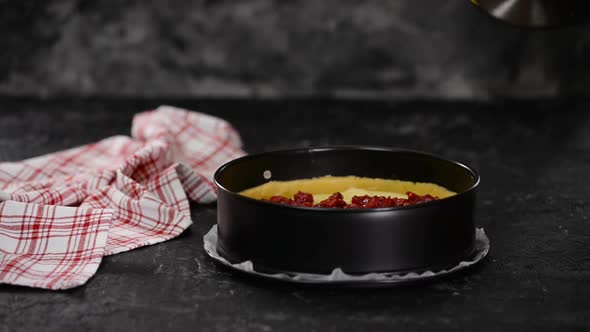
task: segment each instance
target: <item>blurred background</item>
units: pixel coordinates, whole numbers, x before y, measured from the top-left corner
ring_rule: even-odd
[[[56,97],[60,96],[157,97],[245,97],[249,98],[314,97],[394,99],[432,98],[437,99],[549,98],[564,96],[585,96],[590,90],[590,29],[581,26],[551,30],[525,30],[495,21],[471,6],[468,0],[372,0],[358,1],[336,0],[308,1],[282,0],[180,0],[124,1],[104,0],[14,1],[0,0],[0,94],[11,96]]]

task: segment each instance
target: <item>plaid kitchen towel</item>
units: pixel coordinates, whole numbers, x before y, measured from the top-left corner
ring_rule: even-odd
[[[96,271],[104,255],[109,255],[160,242],[176,237],[191,225],[189,199],[198,203],[212,202],[217,198],[212,175],[220,165],[243,154],[239,135],[226,121],[211,116],[162,105],[156,110],[137,114],[133,120],[132,137],[118,136],[108,138],[96,143],[17,162],[0,162],[0,283],[52,289],[66,289],[84,284]]]

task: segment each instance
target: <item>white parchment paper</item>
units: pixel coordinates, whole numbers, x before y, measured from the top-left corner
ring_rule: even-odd
[[[370,273],[362,275],[350,275],[343,272],[340,268],[336,268],[329,274],[298,273],[294,272],[273,274],[257,272],[254,268],[253,264],[250,260],[235,264],[231,263],[217,253],[217,225],[214,225],[211,229],[204,237],[204,247],[209,256],[227,266],[247,273],[263,277],[301,283],[397,283],[430,278],[454,272],[475,264],[480,261],[488,254],[490,247],[490,242],[483,229],[481,228],[476,229],[476,237],[475,252],[470,258],[463,261],[451,268],[445,270],[435,271],[427,271],[420,273],[394,273],[390,272],[382,273]]]

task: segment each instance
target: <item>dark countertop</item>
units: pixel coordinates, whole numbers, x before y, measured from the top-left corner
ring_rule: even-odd
[[[404,287],[373,289],[328,289],[267,282],[236,275],[208,259],[202,247],[202,235],[215,223],[216,211],[214,206],[192,206],[194,225],[178,239],[105,258],[96,275],[84,286],[68,291],[48,291],[0,285],[0,331],[54,331],[77,330],[142,331],[153,330],[242,331],[294,331],[437,330],[486,331],[514,328],[521,330],[584,330],[590,328],[590,187],[587,180],[590,165],[590,103],[585,101],[543,102],[507,102],[491,104],[420,102],[391,103],[377,102],[282,101],[272,102],[251,101],[69,100],[48,100],[0,99],[0,160],[16,160],[86,143],[115,134],[129,134],[132,113],[167,102],[220,116],[232,122],[242,135],[248,153],[282,148],[332,144],[370,144],[426,150],[469,163],[479,169],[482,179],[477,210],[477,224],[485,229],[492,242],[491,254],[486,261],[470,271],[439,281]]]

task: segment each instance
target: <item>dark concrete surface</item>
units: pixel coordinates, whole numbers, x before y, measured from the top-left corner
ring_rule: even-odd
[[[216,210],[214,206],[192,206],[194,225],[178,239],[105,258],[96,275],[84,286],[68,291],[55,292],[0,285],[0,331],[152,331],[175,330],[208,331],[364,331],[372,330],[404,331],[486,331],[509,330],[532,331],[586,331],[590,326],[590,187],[587,182],[590,165],[590,115],[586,112],[590,103],[585,101],[509,102],[492,104],[420,102],[401,103],[306,101],[259,102],[255,101],[128,100],[21,100],[0,98],[0,160],[16,160],[89,142],[111,135],[129,133],[132,113],[164,103],[170,103],[221,116],[232,122],[242,135],[249,153],[281,148],[331,144],[370,144],[426,150],[469,163],[481,170],[482,181],[477,210],[477,224],[485,229],[491,240],[492,248],[489,258],[474,269],[443,280],[404,287],[376,289],[330,289],[261,281],[237,275],[209,260],[202,247],[202,236],[215,222]]]
[[[238,1],[184,0],[121,1],[105,0],[14,1],[0,0],[0,93],[12,95],[57,96],[64,94],[138,96],[216,96],[269,97],[331,95],[348,98],[362,97],[413,98],[418,97],[482,99],[497,96],[527,96],[588,95],[590,91],[590,30],[587,25],[552,30],[524,30],[494,21],[474,8],[468,0],[439,1],[431,0],[325,0],[321,1],[281,0],[242,0]]]

